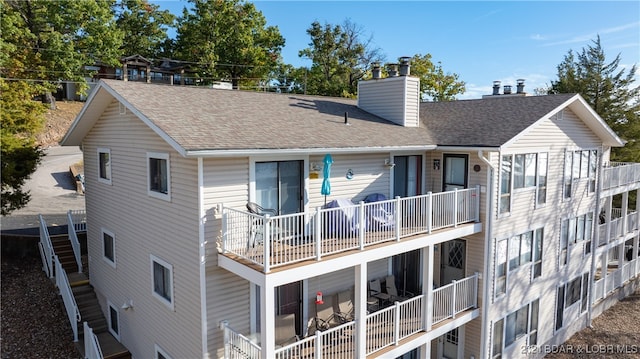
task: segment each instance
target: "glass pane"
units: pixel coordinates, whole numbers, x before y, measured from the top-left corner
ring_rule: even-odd
[[[507,156],[502,156],[501,179],[501,194],[510,193],[511,187],[511,156],[509,155]]]
[[[300,207],[302,195],[301,180],[301,161],[287,161],[285,162],[279,162],[280,182],[280,214],[289,214],[302,212]]]
[[[579,178],[580,174],[580,171],[581,151],[576,151],[574,152],[573,153],[573,159],[572,174],[572,178],[577,179],[575,178]]]
[[[500,213],[510,212],[510,195],[508,194],[506,195],[501,195],[500,200]]]
[[[515,155],[514,168],[514,181],[513,188],[524,188],[525,164],[525,156],[521,154],[518,155]]]
[[[568,222],[568,243],[575,243],[576,237],[576,218],[570,218]]]
[[[503,276],[505,273],[506,262],[507,256],[507,241],[508,240],[504,239],[497,242],[496,253],[496,272],[497,276]]]
[[[557,292],[556,314],[556,322],[555,329],[557,330],[563,327],[564,302],[564,285],[558,287]]]
[[[406,196],[414,196],[418,194],[417,191],[419,187],[418,181],[419,179],[418,169],[420,168],[418,161],[422,156],[408,156],[407,175],[407,183]]]
[[[515,236],[517,237],[512,237],[509,242],[509,270],[513,270],[519,266],[520,243],[520,236]]]
[[[535,237],[534,254],[533,261],[537,261],[541,260],[542,249],[543,237],[543,232],[544,232],[543,228],[542,228],[535,230]]]
[[[514,342],[516,338],[516,313],[512,313],[507,316],[507,317],[505,329],[505,346],[508,346]]]
[[[525,157],[525,184],[524,182],[525,187],[530,187],[535,186],[536,174],[536,154],[526,154]]]
[[[521,245],[520,264],[528,263],[531,259],[533,233],[531,230],[530,232],[524,233],[522,236]]]
[[[502,319],[494,323],[493,332],[493,356],[497,355],[502,353],[503,331],[504,322]]]
[[[119,326],[118,321],[118,313],[116,309],[110,306],[110,327],[114,333],[118,334],[119,330],[118,331]]]
[[[467,161],[465,157],[454,157],[445,155],[445,178],[444,180],[445,186],[444,190],[447,191],[453,190],[455,188],[461,189],[465,188],[466,180],[466,161]]]
[[[591,151],[581,151],[581,160],[580,177],[582,178],[586,178],[588,177],[589,165],[589,152]]]
[[[264,208],[274,209],[278,210],[278,174],[277,172],[278,166],[277,162],[264,162],[260,163],[256,163],[255,166],[256,198],[256,202]]]
[[[527,333],[528,317],[529,306],[525,306],[517,311],[516,314],[516,337],[518,338],[523,335]]]
[[[585,223],[585,216],[583,215],[577,218],[576,236],[575,241],[576,239],[576,242],[582,241],[584,239]]]
[[[588,213],[585,217],[585,222],[584,239],[588,241],[592,240],[593,220],[593,213]]]

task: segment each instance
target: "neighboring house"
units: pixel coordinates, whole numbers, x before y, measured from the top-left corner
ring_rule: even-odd
[[[524,96],[521,86],[514,95],[497,94],[484,99],[420,104],[418,78],[410,77],[405,63],[399,76],[360,82],[358,101],[339,98],[233,91],[106,80],[101,80],[61,144],[82,147],[84,158],[90,281],[109,316],[116,316],[118,338],[136,358],[235,357],[275,358],[296,357],[438,357],[459,358],[522,357],[522,346],[561,343],[609,305],[618,287],[638,286],[638,203],[628,203],[628,193],[640,189],[640,169],[634,163],[610,167],[609,149],[624,144],[579,95]],[[275,210],[262,215],[248,212],[249,202]]]

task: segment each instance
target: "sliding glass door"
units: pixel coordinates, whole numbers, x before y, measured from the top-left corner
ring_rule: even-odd
[[[256,162],[255,166],[256,198],[256,202],[264,208],[276,209],[279,215],[297,213],[302,211],[303,192],[302,175],[303,161],[273,161],[271,162]]]

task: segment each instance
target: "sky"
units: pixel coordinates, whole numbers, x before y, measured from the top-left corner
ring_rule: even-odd
[[[619,69],[640,65],[640,1],[396,1],[292,1],[258,0],[251,1],[264,16],[268,26],[277,26],[286,41],[282,54],[284,62],[297,66],[311,66],[311,61],[298,56],[299,51],[310,46],[310,38],[306,31],[314,21],[324,24],[339,25],[348,20],[362,29],[363,39],[371,38],[373,47],[379,48],[389,62],[397,62],[398,57],[431,54],[433,63],[440,62],[445,72],[456,73],[466,84],[466,92],[457,99],[478,98],[492,93],[493,80],[515,87],[517,79],[525,79],[525,92],[533,93],[536,88],[548,87],[557,77],[557,67],[571,49],[578,54],[599,36],[608,63],[619,54],[621,58]],[[151,1],[179,16],[186,2],[175,0]],[[640,71],[637,72],[635,85],[640,85]]]

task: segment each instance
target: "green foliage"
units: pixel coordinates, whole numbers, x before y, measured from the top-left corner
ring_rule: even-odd
[[[423,98],[430,98],[434,101],[448,101],[455,100],[455,96],[465,92],[465,82],[459,80],[458,74],[445,73],[440,62],[436,65],[431,61],[432,56],[429,54],[424,55],[416,54],[411,59],[411,75],[416,76],[420,78],[420,92]]]
[[[549,93],[580,93],[586,101],[621,138],[627,141],[625,148],[613,148],[611,160],[625,162],[640,162],[640,87],[634,86],[636,69],[635,65],[627,72],[623,69],[618,69],[620,62],[619,53],[614,60],[607,63],[599,36],[576,56],[571,49],[557,68],[558,79],[552,83]]]
[[[46,108],[42,103],[31,100],[38,90],[35,86],[23,81],[16,81],[8,82],[0,79],[0,90],[2,94],[0,98],[0,104],[1,142],[1,215],[6,215],[17,209],[24,207],[30,198],[28,192],[23,190],[24,183],[35,170],[43,154],[41,150],[35,146],[35,135],[41,131],[43,126],[43,121]]]
[[[151,4],[146,0],[122,0],[118,7],[121,9],[117,15],[116,25],[125,33],[120,51],[123,56],[129,56],[137,54],[149,59],[153,59],[170,54],[171,50],[171,42],[168,37],[167,32],[174,24],[176,17],[167,10],[159,10],[159,5],[155,4]]]
[[[357,82],[365,76],[369,63],[382,60],[379,49],[371,47],[371,37],[367,40],[362,39],[363,33],[362,28],[346,19],[342,26],[327,24],[323,26],[316,20],[307,31],[311,38],[310,47],[299,51],[299,56],[311,59],[312,63],[311,69],[305,73],[306,92],[310,94],[353,97],[357,91]]]
[[[204,78],[206,83],[221,79],[230,80],[234,88],[238,88],[241,84],[249,86],[258,86],[277,66],[281,51],[285,41],[277,27],[266,26],[266,20],[253,4],[240,0],[188,0],[192,5],[191,9],[184,8],[182,17],[178,18],[178,30],[176,42],[176,55],[182,60],[198,63],[199,75]]]

